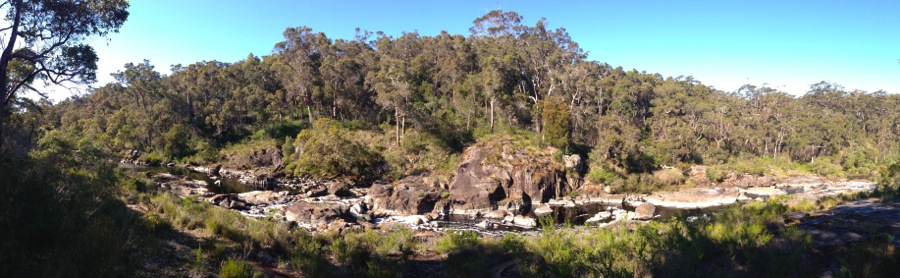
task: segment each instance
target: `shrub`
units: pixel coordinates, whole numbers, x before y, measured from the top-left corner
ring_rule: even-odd
[[[299,152],[294,171],[295,175],[308,175],[325,178],[344,177],[359,180],[366,180],[376,178],[382,174],[382,167],[384,163],[384,158],[360,143],[352,141],[348,130],[331,120],[327,119],[319,119],[312,128],[301,131],[294,143]]]
[[[249,263],[243,260],[236,259],[230,258],[223,263],[221,269],[219,273],[219,277],[224,278],[250,278],[255,277],[258,275],[255,271],[253,266]]]
[[[567,150],[569,145],[570,133],[570,112],[567,104],[562,101],[555,98],[549,98],[540,102],[541,118],[543,121],[543,127],[541,131],[541,135],[545,143],[562,150]]]
[[[668,186],[682,184],[685,180],[685,176],[680,170],[676,169],[664,169],[662,170],[658,170],[653,173],[654,177],[664,186]]]
[[[615,172],[602,167],[592,167],[586,176],[591,182],[597,183],[604,184],[608,185],[611,184],[615,180],[622,178]]]
[[[174,124],[164,135],[164,155],[170,158],[180,158],[189,155],[191,151],[189,145],[191,136],[188,128],[181,124]]]
[[[474,231],[458,230],[450,230],[442,237],[437,240],[435,244],[435,251],[443,254],[476,248],[479,242],[477,235]]]

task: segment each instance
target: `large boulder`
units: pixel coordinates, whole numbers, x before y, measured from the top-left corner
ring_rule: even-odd
[[[267,148],[255,150],[248,154],[242,153],[238,153],[230,154],[226,156],[227,163],[230,167],[234,167],[240,169],[252,169],[262,167],[268,167],[279,168],[283,166],[284,164],[282,151],[278,148],[274,147],[267,147]]]
[[[400,215],[410,215],[430,213],[435,210],[436,204],[441,198],[442,189],[434,184],[427,184],[428,179],[422,176],[411,176],[392,183],[387,183],[379,182],[372,185],[369,189],[367,197],[372,203],[373,211],[377,214]]]
[[[336,203],[317,203],[304,201],[300,201],[284,207],[283,211],[285,218],[289,221],[293,221],[307,223],[314,225],[326,225],[332,221],[339,219],[350,219],[349,207],[347,205]]]
[[[538,150],[531,150],[516,147],[509,139],[500,139],[499,142],[479,143],[463,152],[463,161],[459,165],[455,175],[450,183],[450,201],[456,209],[496,209],[500,204],[535,203],[544,203],[551,199],[567,195],[570,190],[567,181],[563,165],[553,157],[555,149],[549,148]]]
[[[633,219],[642,220],[648,220],[652,218],[655,214],[656,210],[656,206],[650,203],[642,203],[635,208],[635,218]]]

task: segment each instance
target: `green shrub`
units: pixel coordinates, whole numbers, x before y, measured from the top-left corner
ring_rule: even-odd
[[[540,109],[543,122],[543,126],[541,130],[541,135],[545,143],[561,150],[567,150],[569,145],[571,128],[570,123],[570,113],[568,105],[564,102],[555,98],[549,98],[540,102],[536,109]]]
[[[383,173],[382,169],[384,158],[364,145],[357,142],[352,141],[348,130],[331,120],[327,119],[319,119],[312,128],[301,131],[294,143],[299,152],[294,171],[295,175],[308,175],[325,178],[344,177],[359,180],[366,180],[376,178]]]
[[[469,250],[477,247],[479,243],[477,235],[474,231],[460,230],[451,230],[446,232],[443,236],[436,241],[435,246],[435,251],[442,254],[445,254],[453,252],[458,252],[464,250]]]
[[[190,132],[187,127],[181,124],[175,124],[164,134],[163,138],[165,143],[163,151],[166,157],[173,158],[180,158],[189,155],[192,150],[189,146],[191,137]]]
[[[250,278],[258,276],[251,264],[243,260],[230,258],[223,263],[219,275],[220,278]]]
[[[685,179],[684,174],[680,170],[676,169],[662,169],[664,170],[659,170],[653,173],[654,177],[659,181],[661,185],[665,186],[678,185],[684,183]]]
[[[615,172],[602,167],[592,167],[586,176],[586,178],[595,183],[605,184],[607,185],[611,184],[615,180],[622,178]]]
[[[293,254],[291,257],[291,262],[294,267],[309,277],[321,277],[328,274],[332,267],[326,258],[321,242],[315,238],[305,233],[300,233],[294,241],[293,250]]]

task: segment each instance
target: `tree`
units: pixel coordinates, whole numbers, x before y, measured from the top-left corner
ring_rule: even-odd
[[[87,1],[67,0],[3,0],[0,4],[6,15],[4,23],[9,25],[0,28],[0,44],[3,48],[0,58],[0,96],[0,123],[3,122],[7,107],[15,97],[17,92],[24,88],[36,91],[30,84],[35,80],[43,80],[55,84],[63,84],[69,82],[90,82],[95,80],[97,56],[92,47],[82,43],[86,37],[95,35],[104,36],[110,32],[117,32],[121,25],[127,20],[129,3],[125,0],[91,0]],[[11,70],[11,65],[27,65],[28,71]],[[0,124],[0,147],[2,147],[2,127]]]
[[[542,137],[545,142],[552,146],[568,151],[569,141],[571,128],[570,125],[570,113],[569,108],[566,103],[556,98],[549,98],[540,102],[544,129],[542,129]]]

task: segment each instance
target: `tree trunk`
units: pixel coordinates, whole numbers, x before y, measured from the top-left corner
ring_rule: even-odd
[[[495,104],[495,99],[492,98],[490,101],[490,133],[493,133],[494,129],[494,123],[495,107],[494,102]]]
[[[311,126],[314,125],[314,120],[313,115],[311,109],[311,107],[308,103],[307,106],[308,119]]]
[[[21,20],[21,1],[16,1],[10,9],[14,9],[15,13],[13,17],[13,24],[10,28],[9,40],[4,48],[0,57],[0,84],[0,151],[2,151],[4,146],[3,124],[5,119],[3,115],[6,111],[8,101],[12,99],[12,95],[16,92],[10,90],[8,74],[8,68],[12,53],[15,47],[19,32],[19,27]]]
[[[399,147],[400,145],[400,124],[399,109],[395,109],[395,126],[396,146]]]

